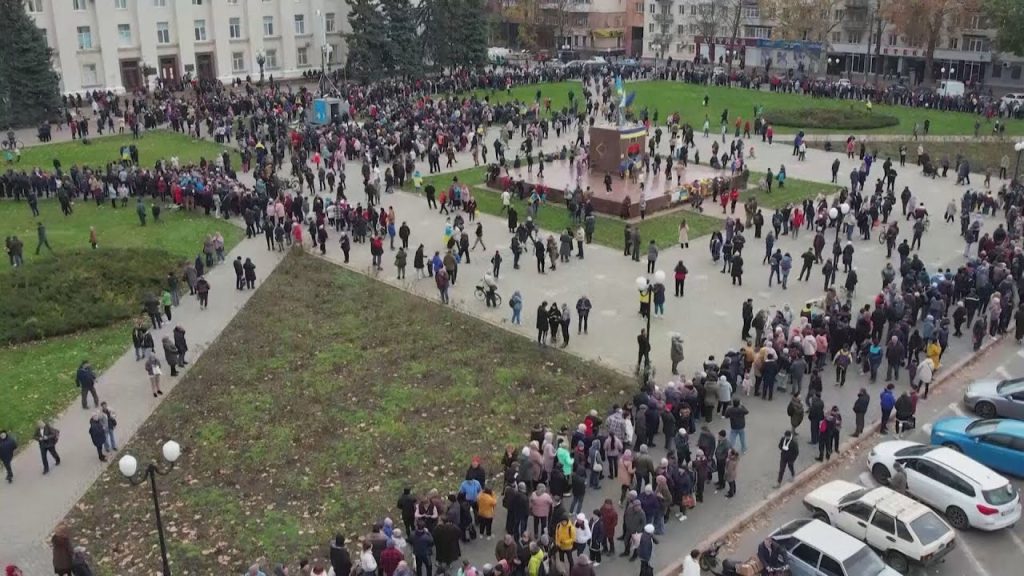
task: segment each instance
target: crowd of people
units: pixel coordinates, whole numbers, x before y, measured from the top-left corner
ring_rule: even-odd
[[[433,569],[467,576],[564,574],[587,576],[618,553],[640,562],[641,576],[653,575],[653,553],[667,521],[682,521],[712,493],[735,497],[746,440],[747,396],[769,403],[777,391],[788,395],[786,431],[779,441],[779,484],[798,456],[804,419],[809,423],[808,440],[825,460],[838,449],[844,412],[853,414],[853,435],[863,434],[870,396],[864,388],[850,409],[825,402],[827,380],[842,388],[852,367],[876,382],[884,360],[887,385],[878,398],[885,433],[893,416],[897,434],[912,420],[918,394],[926,398],[950,339],[969,331],[976,350],[985,336],[1002,334],[1014,319],[1017,339],[1024,335],[1024,307],[1013,302],[1024,268],[1020,242],[1024,194],[1012,187],[993,194],[967,191],[958,208],[968,261],[956,270],[931,270],[913,253],[927,229],[928,213],[911,191],[899,198],[883,185],[894,167],[887,162],[873,192],[866,189],[873,155],[850,173],[850,186],[830,199],[822,196],[770,212],[746,202],[743,217],[730,216],[709,241],[711,257],[740,287],[757,262],[743,260],[750,241],[763,239],[769,288],[777,281],[785,290],[793,263],[803,262],[799,281],[809,281],[814,266],[821,265],[824,298],[795,313],[787,307],[755,310],[749,298],[742,305],[741,345],[707,359],[691,376],[675,374],[666,385],[655,385],[646,332],[638,337],[639,390],[629,403],[591,410],[574,429],[534,428],[527,443],[505,449],[500,475],[489,476],[475,460],[458,486],[417,496],[407,489],[398,502],[402,526],[383,518],[351,557],[341,535],[331,541],[326,561],[303,562],[298,570],[304,574],[431,576]],[[544,117],[541,98],[530,104],[448,96],[475,89],[502,90],[518,84],[563,79],[569,72],[539,67],[528,71],[466,72],[439,79],[340,86],[349,110],[330,125],[290,127],[308,113],[313,94],[279,85],[205,85],[185,94],[168,91],[125,98],[97,94],[90,101],[98,131],[122,124],[134,132],[166,123],[174,130],[237,144],[242,153],[239,167],[228,154],[186,165],[171,157],[144,168],[132,152],[104,167],[75,166],[7,173],[0,177],[0,195],[32,203],[53,195],[70,218],[73,199],[91,199],[121,210],[134,197],[141,226],[149,215],[157,222],[164,204],[244,221],[248,237],[264,234],[268,251],[308,242],[325,252],[330,229],[346,257],[354,244],[369,244],[375,268],[383,269],[384,242],[389,239],[399,277],[403,277],[412,232],[381,196],[410,182],[418,192],[423,185],[422,160],[432,174],[461,151],[487,162],[486,128],[501,127],[501,135],[490,145],[496,165],[510,167],[525,153],[528,165],[550,132],[582,131],[590,117],[614,114],[610,77],[588,78],[578,100]],[[225,258],[213,236],[182,272],[171,272],[161,293],[148,295],[141,305],[152,327],[136,324],[131,341],[158,397],[163,368],[155,350],[155,332],[170,320],[184,283],[206,307],[211,289],[202,271]],[[483,241],[470,190],[455,180],[441,195],[440,209],[446,214],[443,248],[430,257],[421,243],[411,258],[418,274],[435,279],[443,302],[474,239]],[[545,239],[532,220],[507,211],[514,263],[532,247],[540,274],[578,258],[593,235],[587,199],[581,196],[572,226]],[[900,261],[884,267],[873,303],[857,308],[852,299],[864,291],[854,260],[853,234],[867,241],[877,226],[886,231],[885,243]],[[569,342],[570,304],[543,303],[537,309],[538,342]],[[506,519],[491,562],[477,569],[462,558],[462,543],[493,536],[495,515],[501,509]],[[88,430],[100,460],[116,449],[114,412],[103,402]],[[171,377],[187,362],[184,329],[178,326],[160,340]],[[84,405],[98,401],[95,373],[84,363],[75,374]],[[60,432],[41,422],[37,436],[46,470]],[[360,160],[363,200],[352,201],[344,166]],[[774,246],[782,236],[794,239],[805,229],[809,249],[796,257]],[[235,261],[236,290],[253,288],[255,267]],[[643,245],[637,227],[625,228],[626,253],[638,261]],[[620,486],[620,499],[590,500],[604,481]],[[982,235],[979,213],[996,215],[997,206],[1006,222]],[[592,304],[584,294],[574,306],[583,333]],[[694,126],[677,123],[671,140],[692,144]],[[646,314],[664,304],[665,288],[650,287]],[[745,156],[737,122],[736,139],[720,166]],[[521,322],[522,295],[510,297],[513,323]],[[287,574],[287,566],[255,566],[249,572]],[[686,82],[702,79],[692,68],[670,72]],[[683,359],[681,336],[671,346],[673,368]],[[490,258],[490,276],[501,277],[500,253]],[[529,144],[517,151],[507,149],[516,132]],[[254,175],[252,188],[239,183],[236,170]],[[770,127],[755,120],[754,133],[766,137]],[[687,271],[676,266],[677,297]],[[0,432],[0,456],[14,440]],[[904,367],[909,386],[896,391]],[[435,192],[429,184],[422,189],[430,205]],[[835,287],[840,266],[845,277],[840,292]],[[648,246],[644,253],[652,263],[659,253]],[[683,224],[679,244],[690,244]],[[658,123],[657,111],[642,118]]]

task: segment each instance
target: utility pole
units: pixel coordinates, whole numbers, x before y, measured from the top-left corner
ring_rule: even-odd
[[[875,5],[875,12],[874,16],[876,29],[875,31],[874,54],[869,59],[868,65],[873,67],[874,60],[880,55],[881,37],[883,25],[882,14],[882,0],[876,0]],[[879,72],[881,68],[881,63],[878,68],[874,70],[873,84],[877,87],[878,85]],[[870,33],[869,40],[870,42]]]

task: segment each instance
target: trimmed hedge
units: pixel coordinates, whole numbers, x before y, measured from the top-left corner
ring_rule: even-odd
[[[104,326],[139,315],[142,309],[141,299],[148,291],[159,297],[168,273],[179,270],[178,258],[162,250],[132,248],[79,251],[31,262],[20,268],[0,273],[0,342],[9,343],[25,342]]]
[[[776,126],[780,126],[801,129],[819,128],[841,130],[875,129],[899,125],[899,119],[892,116],[855,108],[843,109],[815,108],[801,108],[788,110],[770,110],[765,112],[766,119]]]

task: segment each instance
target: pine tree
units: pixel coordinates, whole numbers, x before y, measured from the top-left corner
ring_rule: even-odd
[[[417,34],[417,16],[409,0],[382,0],[381,4],[387,23],[387,47],[385,68],[390,75],[399,76],[408,76],[419,75],[422,70],[422,54],[419,48]]]
[[[460,0],[458,30],[459,34],[457,62],[458,66],[474,67],[481,66],[487,63],[488,29],[489,24],[486,14],[485,0]]]
[[[349,21],[352,32],[347,35],[348,47],[347,67],[351,76],[362,81],[372,81],[384,76],[385,72],[384,66],[387,55],[387,22],[379,0],[350,0],[350,8]]]
[[[0,0],[0,58],[0,126],[9,127],[33,126],[56,115],[60,107],[58,76],[51,66],[52,51],[47,45],[44,34],[27,13],[23,0]]]

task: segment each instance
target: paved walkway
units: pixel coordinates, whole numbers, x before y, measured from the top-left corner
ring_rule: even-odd
[[[574,259],[543,275],[537,273],[533,255],[524,255],[520,270],[513,270],[505,219],[481,214],[488,250],[472,252],[472,263],[460,266],[458,283],[451,291],[453,307],[533,339],[536,307],[542,300],[573,303],[584,292],[594,303],[589,335],[573,335],[567,351],[626,372],[636,364],[636,335],[644,324],[639,316],[634,278],[645,273],[645,262],[633,262],[612,248],[587,245],[584,261]],[[665,316],[652,321],[652,355],[660,382],[670,379],[668,351],[670,334],[680,332],[687,342],[683,372],[691,375],[709,354],[719,358],[729,347],[739,347],[740,307],[744,298],[753,298],[755,308],[788,305],[796,312],[808,300],[821,296],[821,274],[816,268],[810,283],[797,283],[794,270],[788,290],[767,287],[767,270],[759,264],[763,249],[759,241],[749,237],[744,287],[733,286],[712,262],[703,239],[696,239],[687,250],[675,247],[662,251],[657,267],[669,274],[677,261],[684,260],[690,271],[685,298],[667,300]],[[85,431],[87,414],[73,405],[57,423],[64,431],[65,464],[40,482],[38,456],[34,447],[19,456],[17,461],[18,483],[2,492],[19,524],[0,528],[1,558],[11,557],[43,574],[50,556],[42,540],[103,469],[94,459]],[[747,507],[759,504],[774,485],[775,438],[786,426],[785,397],[770,403],[755,398],[742,398],[751,410],[747,432],[749,451],[740,465],[740,493],[730,501],[708,494],[709,505],[700,506],[685,524],[673,523],[656,558],[656,568],[663,567],[714,526],[721,525]],[[100,391],[120,414],[122,444],[156,404],[149,395],[143,371],[130,352],[100,379]],[[938,218],[947,201],[962,192],[950,182],[929,181],[916,174],[902,174],[899,180],[924,198],[936,217],[920,255],[929,266],[956,266],[962,246],[954,226],[944,226]],[[844,157],[810,149],[807,162],[796,163],[787,144],[763,145],[756,141],[757,157],[751,168],[761,171],[785,163],[790,177],[827,182],[832,158],[840,157],[843,174],[853,166]],[[444,216],[427,210],[424,199],[399,191],[383,199],[412,229],[411,250],[423,243],[428,255],[441,248]],[[522,326],[510,326],[508,305],[489,310],[471,294],[475,284],[490,267],[489,258],[497,248],[504,258],[498,291],[507,299],[517,289],[525,300]],[[400,281],[395,278],[392,252],[385,253],[383,272],[371,271],[368,245],[356,245],[349,268],[433,300],[438,294],[430,279],[416,279],[409,256],[408,279]],[[200,315],[193,301],[186,301],[181,312],[195,348],[201,349],[215,337],[238,308],[214,307]],[[856,242],[855,262],[861,277],[858,304],[868,302],[878,287],[885,254],[874,239]],[[825,371],[825,401],[847,411],[863,378],[853,375],[845,388],[838,389]],[[233,252],[253,256],[263,279],[278,258],[258,240],[244,242]],[[231,271],[222,267],[213,271],[214,297],[231,289]],[[618,486],[607,480],[601,493],[588,495],[584,510],[594,509],[604,497],[618,497]],[[796,256],[810,244],[810,234],[800,239],[784,238],[776,245]],[[490,546],[469,545],[464,555],[481,564],[493,558]],[[969,353],[967,342],[954,339],[943,361],[951,363]],[[636,569],[619,560],[601,571],[619,575]],[[332,232],[327,259],[338,264],[342,256]],[[872,403],[869,420],[876,410],[880,383],[871,387]],[[459,154],[456,169],[472,166],[470,158]],[[798,465],[805,467],[812,457],[806,449]],[[711,143],[697,140],[705,156]],[[714,431],[725,425],[719,418],[711,425]],[[359,192],[352,193],[352,201],[364,200]],[[547,146],[561,146],[554,138]],[[358,165],[347,169],[358,175]]]

